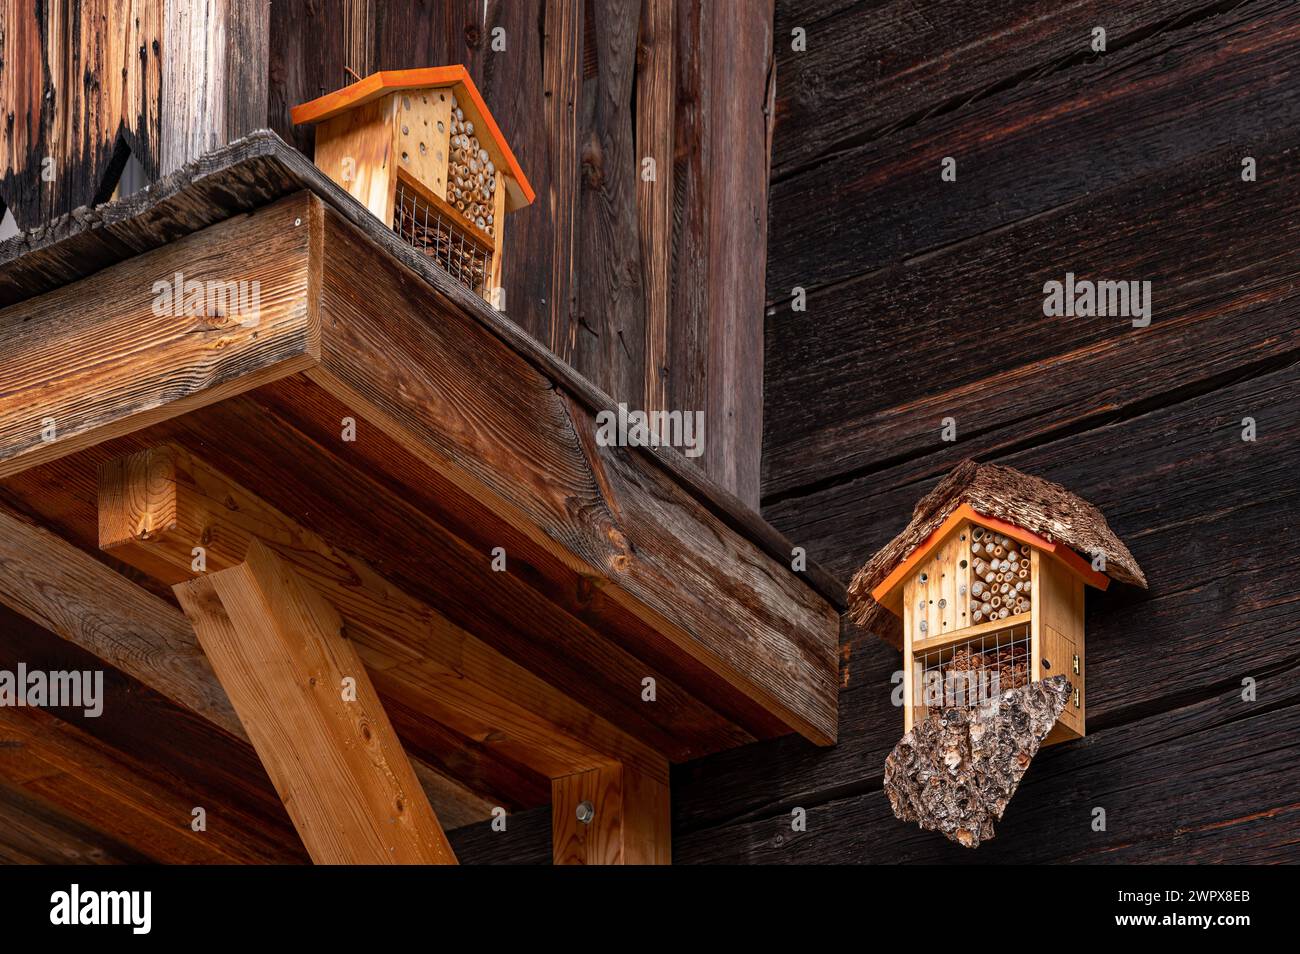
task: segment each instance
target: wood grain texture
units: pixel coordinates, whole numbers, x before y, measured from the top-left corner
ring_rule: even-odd
[[[152,179],[158,174],[160,151],[163,0],[84,0],[78,3],[6,3],[0,15],[3,57],[0,61],[0,165],[4,170],[0,193],[21,228],[38,228],[79,207],[105,201],[112,193],[129,152]]]
[[[1256,139],[1250,151],[1267,171],[1256,183],[1240,181],[1242,147],[1215,148],[1183,164],[1120,183],[1104,194],[1063,207],[975,244],[959,246],[857,279],[830,292],[812,294],[809,314],[780,307],[769,321],[768,374],[787,383],[767,401],[765,491],[772,497],[827,479],[827,459],[838,473],[859,475],[915,459],[928,477],[968,456],[1001,453],[1137,410],[1168,392],[1211,386],[1239,369],[1284,360],[1299,349],[1294,256],[1300,237],[1288,209],[1300,193],[1300,155],[1291,133]],[[1136,328],[1125,318],[1053,318],[1042,315],[1043,283],[1063,280],[1067,269],[1084,278],[1140,278],[1152,283],[1153,311],[1150,327]],[[990,334],[1015,346],[994,368],[977,358]],[[942,420],[955,417],[959,442],[943,441]],[[859,368],[867,369],[880,387],[862,388]],[[863,334],[863,313],[873,315],[869,334]]]
[[[347,624],[349,641],[358,647],[384,697],[391,697],[471,738],[492,738],[495,749],[549,778],[623,758],[663,778],[666,772],[660,755],[559,693],[514,662],[478,641],[436,612],[398,590],[366,564],[338,550],[177,445],[163,445],[110,461],[100,470],[100,548],[168,583],[179,583],[241,565],[255,546],[265,546],[294,569],[295,578],[327,599]],[[193,548],[203,548],[206,570],[195,571]],[[115,536],[120,527],[129,528],[127,537]]]
[[[165,767],[146,764],[121,751],[109,747],[43,709],[26,707],[0,707],[0,776],[7,785],[49,803],[83,825],[100,830],[154,860],[167,863],[200,864],[282,863],[295,859],[292,849],[276,845],[255,828],[251,834],[229,827],[219,806],[213,805],[212,825],[205,832],[191,829],[193,807],[204,807],[194,792],[177,790]],[[246,815],[241,821],[250,822],[254,816]]]
[[[526,363],[376,257],[362,236],[328,210],[322,308],[329,331],[322,343],[322,365],[307,377],[382,427],[420,461],[542,547],[573,572],[592,578],[614,602],[646,623],[688,660],[721,678],[720,688],[754,701],[778,721],[824,743],[834,736],[832,613],[779,567],[750,559],[751,548],[736,534],[712,525],[708,515],[641,458],[618,448],[595,448],[592,418],[572,418],[560,395]],[[397,402],[389,368],[400,368],[402,400]],[[413,316],[441,313],[438,323]]]
[[[159,175],[167,175],[199,156],[265,126],[268,112],[269,24],[271,0],[163,0],[163,41]]]
[[[13,865],[60,864],[92,865],[147,864],[152,860],[133,848],[60,812],[56,807],[0,782],[0,863]]]
[[[177,595],[312,858],[317,864],[396,863],[451,864],[456,859],[405,755],[337,611],[270,550],[254,540],[242,564],[176,585]],[[344,694],[345,680],[350,680],[354,696]]]
[[[7,475],[145,425],[215,401],[301,369],[316,360],[318,331],[308,272],[308,203],[300,197],[290,198],[249,217],[229,221],[113,267],[80,282],[0,311],[0,334],[6,343],[0,362],[4,389],[0,406],[0,474]],[[192,303],[189,282],[219,283],[224,290],[237,281],[246,283],[241,312],[231,298],[205,294],[201,302]],[[185,303],[167,304],[158,287],[173,288],[179,274],[184,284]]]
[[[664,782],[647,778],[634,770],[616,765],[554,780],[551,811],[553,828],[553,863],[559,865],[647,865],[671,863],[669,792]],[[585,813],[586,822],[579,818],[580,806]]]
[[[771,214],[776,223],[769,248],[768,301],[788,301],[793,287],[816,288],[890,265],[1059,207],[1082,196],[1184,161],[1216,145],[1243,145],[1280,127],[1293,127],[1300,116],[1300,85],[1293,81],[1300,61],[1300,32],[1293,5],[1282,0],[1265,0],[1157,33],[1108,54],[1094,64],[1078,63],[889,136],[841,152],[773,189]],[[945,155],[957,158],[957,183],[942,182],[939,165]],[[842,226],[828,245],[824,212],[833,207]],[[1129,136],[1107,135],[1120,117]]]
[[[940,113],[965,107],[1001,90],[1076,63],[1096,60],[1089,46],[1093,26],[1106,27],[1108,51],[1112,53],[1186,17],[1207,16],[1218,6],[1201,0],[1147,0],[1118,7],[1100,0],[1069,2],[1065,0],[995,0],[978,5],[944,7],[893,0],[864,5],[846,0],[778,4],[775,45],[780,79],[776,104],[779,128],[773,160],[774,177],[784,178],[836,150],[879,138]],[[806,31],[806,50],[797,52],[792,46],[794,28]]]

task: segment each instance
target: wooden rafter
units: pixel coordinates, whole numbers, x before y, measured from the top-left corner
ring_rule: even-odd
[[[454,855],[404,753],[338,612],[268,548],[253,540],[242,564],[176,585],[175,590],[207,656],[223,684],[313,860],[318,863],[455,863]]]

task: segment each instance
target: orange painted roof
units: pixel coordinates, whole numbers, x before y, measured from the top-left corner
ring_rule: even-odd
[[[899,588],[911,571],[937,547],[962,523],[969,520],[1037,549],[1058,560],[1087,584],[1102,590],[1106,589],[1110,582],[1109,577],[1092,569],[1091,565],[1071,549],[1001,519],[980,514],[968,504],[961,504],[950,516],[889,573],[887,577],[870,592],[874,600],[893,609],[895,591]]]
[[[291,117],[295,124],[314,124],[336,116],[350,109],[396,91],[411,89],[457,87],[462,107],[479,128],[487,133],[500,152],[505,170],[518,186],[521,201],[511,204],[516,207],[533,203],[535,194],[522,169],[467,71],[461,64],[438,67],[376,72],[348,86],[292,108]]]

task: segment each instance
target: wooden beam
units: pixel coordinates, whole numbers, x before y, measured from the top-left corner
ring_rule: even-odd
[[[175,592],[315,863],[455,863],[455,859],[443,831],[418,782],[357,653],[344,634],[344,624],[337,611],[263,544],[253,541],[243,564],[176,585]]]
[[[109,554],[173,584],[242,564],[255,540],[273,548],[304,581],[323,594],[337,607],[382,693],[472,738],[490,740],[494,748],[550,778],[625,759],[657,778],[667,779],[665,762],[654,750],[606,722],[391,584],[362,561],[342,552],[174,443],[109,461],[100,475],[100,546]],[[196,565],[195,546],[203,548],[203,570]]]
[[[305,372],[309,379],[378,426],[455,492],[468,494],[511,531],[519,531],[645,626],[663,657],[708,673],[714,697],[755,709],[766,722],[794,729],[820,745],[835,739],[838,615],[784,566],[760,554],[754,545],[723,525],[644,455],[597,442],[595,416],[557,389],[514,350],[433,289],[418,284],[331,209],[326,209],[322,282],[321,364]]]
[[[101,660],[247,745],[245,730],[199,646],[192,627],[180,611],[47,530],[0,506],[0,602],[49,632]],[[420,761],[414,767],[437,813],[449,824],[466,824],[487,818],[491,808],[482,798]],[[432,736],[438,744],[434,755],[455,755],[459,764],[483,762],[489,757],[483,751],[467,752],[459,740],[431,734],[425,725],[411,725],[409,738],[424,745]],[[492,793],[508,797],[509,791]]]
[[[552,812],[553,863],[558,864],[587,865],[627,864],[632,865],[665,865],[671,863],[671,824],[668,786],[621,765],[614,765],[553,780]]]
[[[314,203],[297,194],[247,216],[230,219],[67,286],[0,311],[0,379],[6,383],[0,409],[0,477],[247,390],[314,364],[319,348],[315,287],[309,264]],[[230,293],[241,294],[241,305],[231,309]],[[175,296],[177,281],[185,283]]]

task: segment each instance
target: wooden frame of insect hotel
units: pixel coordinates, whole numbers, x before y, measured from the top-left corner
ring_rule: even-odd
[[[316,125],[315,163],[413,247],[425,253],[453,278],[499,308],[505,215],[531,203],[535,193],[464,67],[456,66],[377,72],[345,88],[293,108],[292,121]]]
[[[1112,577],[1145,587],[1141,571],[1097,510],[1058,485],[1003,467],[965,462],[917,506],[910,526],[857,573],[850,591],[855,619],[903,650],[904,731],[924,719],[929,710],[979,705],[1029,683],[1064,673],[1071,684],[1069,701],[1044,745],[1084,736],[1086,731],[1087,671],[1084,637],[1084,587],[1106,590]]]

